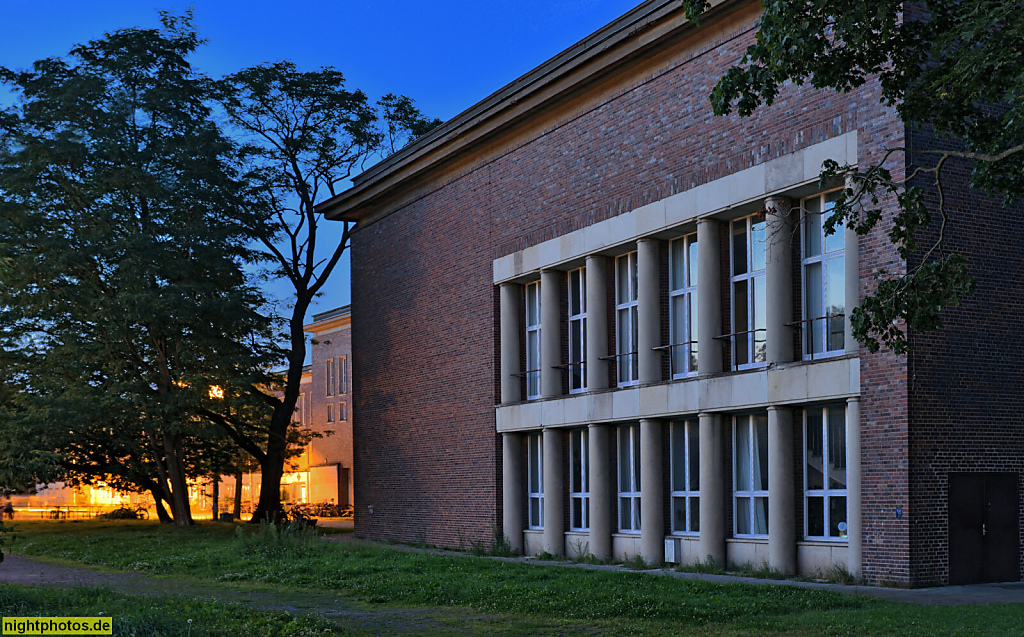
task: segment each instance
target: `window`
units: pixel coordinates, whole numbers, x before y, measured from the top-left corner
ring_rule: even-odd
[[[844,230],[838,227],[832,235],[825,235],[823,220],[827,219],[836,202],[843,194],[840,190],[805,199],[803,203],[804,215],[802,248],[804,335],[804,358],[812,358],[843,353],[845,345],[845,279]]]
[[[570,393],[577,393],[586,390],[586,353],[587,333],[586,280],[585,267],[568,272],[569,354],[569,387]]]
[[[540,398],[540,369],[541,365],[540,356],[540,285],[539,280],[525,285],[526,297],[526,373],[527,399]]]
[[[639,425],[623,425],[618,428],[618,447],[617,451],[618,459],[619,485],[619,530],[623,532],[640,532],[641,515],[640,510],[641,502]]]
[[[339,360],[339,368],[340,394],[348,394],[348,378],[347,357],[341,357]]]
[[[328,359],[325,364],[326,370],[326,396],[333,396],[335,388],[335,376],[334,359]]]
[[[834,539],[845,540],[847,536],[847,521],[846,434],[845,405],[840,404],[821,407],[809,408],[804,411],[804,442],[805,536],[809,538]]]
[[[739,536],[766,536],[768,532],[768,434],[767,415],[738,416],[734,420],[734,535]]]
[[[304,407],[305,395],[304,393],[300,393],[295,407],[293,421],[301,426],[306,424]]]
[[[670,440],[672,532],[678,534],[699,533],[699,424],[696,419],[672,423]]]
[[[334,422],[334,404],[327,404],[327,422]]]
[[[339,405],[339,418],[342,422],[348,420],[347,409],[347,403],[342,401]]]
[[[538,433],[533,433],[527,436],[528,495],[529,507],[529,515],[528,526],[532,529],[538,529],[543,528],[543,502],[544,498],[543,483],[542,435]]]
[[[587,429],[578,429],[570,432],[570,530],[589,530],[589,525],[589,438],[589,434]]]
[[[635,384],[638,379],[638,337],[637,252],[633,251],[616,259],[616,332],[617,378],[619,386]]]
[[[765,275],[766,259],[766,223],[760,216],[753,216],[733,221],[732,226],[731,290],[732,296],[733,368],[742,369],[763,365],[766,359],[766,279]]]
[[[681,378],[697,371],[697,245],[696,234],[672,240],[670,254],[670,325],[671,351],[670,362],[673,378]]]

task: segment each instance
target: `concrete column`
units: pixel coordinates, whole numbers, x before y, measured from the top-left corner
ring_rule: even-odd
[[[725,489],[726,479],[724,463],[723,446],[722,417],[716,414],[700,413],[699,418],[700,490],[699,510],[700,524],[698,549],[701,560],[709,559],[719,566],[726,565],[726,498]]]
[[[664,515],[662,461],[662,421],[651,419],[640,419],[641,533],[641,555],[645,563],[659,565],[664,562]]]
[[[700,374],[723,372],[722,341],[713,337],[721,334],[722,316],[721,267],[720,258],[720,222],[714,219],[699,219],[697,223],[698,247],[698,285],[697,289],[698,301],[698,370]],[[724,560],[724,543],[721,555]]]
[[[590,551],[598,560],[609,560],[612,555],[612,546],[613,512],[614,504],[612,488],[612,477],[609,473],[610,457],[610,447],[609,440],[611,427],[607,425],[597,425],[593,424],[588,427],[589,433],[589,451],[590,521],[589,544]]]
[[[793,322],[793,294],[792,240],[794,229],[791,219],[791,204],[788,198],[778,197],[770,197],[765,200],[767,235],[766,258],[766,284],[767,300],[766,315],[767,323],[766,346],[766,357],[769,364],[793,361],[793,336],[794,328],[786,323]]]
[[[660,277],[660,265],[659,261],[660,241],[652,238],[638,239],[638,252],[637,256],[638,272],[638,352],[639,383],[644,384],[662,381],[662,354],[653,348],[661,346]]]
[[[609,384],[609,363],[600,359],[608,354],[608,320],[607,283],[607,258],[602,256],[588,256],[586,260],[587,345],[586,357],[587,365],[587,390],[606,389]]]
[[[522,286],[512,283],[503,283],[500,287],[500,352],[501,394],[500,399],[502,404],[518,402],[522,400],[522,379],[517,374],[521,374],[521,325],[520,321],[521,305],[520,298]]]
[[[545,429],[542,436],[543,454],[544,521],[543,538],[544,550],[553,555],[559,556],[564,554],[565,532],[563,500],[564,491],[563,476],[563,431],[556,429]]]
[[[557,270],[542,270],[540,288],[541,302],[541,394],[543,398],[555,397],[562,394],[563,370],[555,366],[562,364],[561,333],[561,290],[566,286],[565,273]]]
[[[793,427],[792,410],[785,408],[768,407],[768,466],[769,518],[768,522],[769,536],[769,567],[788,575],[796,572],[796,538],[794,482]]]
[[[523,531],[525,527],[523,519],[523,507],[525,500],[525,483],[523,461],[523,442],[521,434],[511,433],[502,434],[503,448],[503,533],[513,550],[522,553],[524,549],[523,536]]]
[[[846,354],[857,354],[859,350],[859,344],[853,335],[851,320],[853,309],[859,305],[859,237],[855,231],[848,227],[844,229],[845,289],[845,339],[844,348]],[[847,177],[846,190],[855,190],[857,185],[852,177]]]
[[[847,432],[847,486],[848,570],[859,581],[863,576],[862,556],[863,536],[862,517],[861,460],[861,440],[860,401],[857,397],[848,399],[846,420]]]

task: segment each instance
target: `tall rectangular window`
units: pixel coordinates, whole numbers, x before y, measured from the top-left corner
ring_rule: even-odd
[[[347,403],[342,401],[339,405],[339,416],[341,421],[345,421],[348,420],[347,407]]]
[[[347,357],[339,357],[339,370],[340,392],[338,393],[344,394],[348,394],[348,374]]]
[[[695,419],[672,423],[670,441],[672,533],[687,534],[699,532],[699,422]]]
[[[843,228],[838,226],[832,234],[825,234],[823,221],[827,219],[843,191],[839,190],[821,194],[804,200],[802,255],[803,279],[803,349],[805,358],[812,358],[843,353],[845,346],[845,241]]]
[[[326,407],[326,418],[327,422],[335,422],[334,413],[334,405],[329,403]]]
[[[333,396],[335,392],[335,362],[333,358],[327,360],[325,364],[326,380],[326,396]]]
[[[639,424],[618,426],[618,445],[617,454],[618,458],[619,514],[619,530],[623,532],[640,532],[641,509],[640,454]]]
[[[734,369],[743,369],[763,365],[766,360],[766,328],[767,324],[766,309],[766,224],[760,214],[732,221],[731,260],[731,277],[733,364]]]
[[[733,483],[734,487],[734,535],[739,536],[767,536],[768,529],[768,426],[766,413],[759,415],[739,416],[734,419],[733,451],[734,467]]]
[[[540,350],[541,327],[540,320],[540,282],[536,281],[525,285],[526,301],[526,372],[527,399],[539,398],[541,393],[540,386],[540,373],[541,369]]]
[[[570,431],[570,530],[588,530],[590,517],[589,500],[589,433],[587,429],[579,429]]]
[[[638,278],[637,251],[616,258],[616,334],[617,378],[619,386],[635,384],[638,380],[638,300],[637,283]]]
[[[542,433],[532,433],[527,435],[528,500],[528,526],[532,529],[538,529],[543,528],[543,511],[544,507],[543,478]]]
[[[847,458],[845,404],[809,408],[804,411],[804,444],[805,536],[810,538],[847,540]]]
[[[586,349],[587,337],[586,276],[585,267],[573,270],[568,273],[569,355],[569,385],[570,393],[577,393],[585,390],[587,381]]]
[[[305,393],[300,393],[299,397],[296,403],[293,420],[295,422],[302,426],[306,426],[305,409],[304,410],[305,402]]]
[[[697,242],[696,233],[671,241],[670,258],[670,322],[671,354],[670,358],[673,378],[680,378],[697,372]]]

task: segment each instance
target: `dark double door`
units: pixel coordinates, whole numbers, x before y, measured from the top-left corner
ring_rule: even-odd
[[[1018,473],[950,473],[948,483],[949,527],[949,584],[954,585],[990,582],[1017,581],[1020,577],[1019,488]]]

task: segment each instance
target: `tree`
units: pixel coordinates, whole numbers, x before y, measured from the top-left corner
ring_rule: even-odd
[[[280,487],[306,351],[304,320],[312,300],[325,285],[349,244],[352,225],[344,221],[339,242],[324,246],[315,205],[338,194],[344,183],[379,151],[394,151],[403,143],[439,124],[439,120],[426,120],[406,97],[389,94],[380,101],[386,130],[378,130],[378,114],[362,91],[346,89],[343,73],[329,66],[305,73],[288,61],[248,68],[225,78],[219,83],[219,99],[233,127],[244,137],[244,152],[248,160],[245,178],[265,195],[265,213],[253,217],[254,228],[272,264],[271,275],[289,280],[295,291],[287,323],[283,353],[288,362],[281,397],[254,386],[273,411],[268,431],[262,440],[244,433],[229,413],[208,414],[260,462],[262,477],[260,498],[252,520],[275,519],[281,509]]]
[[[883,345],[898,353],[906,352],[908,343],[901,324],[912,330],[931,330],[941,325],[941,309],[956,304],[975,288],[964,256],[949,249],[944,179],[957,159],[973,162],[972,185],[1012,203],[1024,195],[1024,7],[1019,0],[925,0],[912,4],[890,0],[869,3],[858,0],[765,0],[756,40],[738,66],[729,69],[711,92],[714,113],[749,115],[763,103],[770,106],[785,82],[847,92],[876,79],[881,89],[881,101],[894,109],[905,124],[931,132],[944,145],[939,148],[885,148],[882,161],[857,172],[833,162],[823,166],[822,182],[852,173],[854,182],[827,222],[830,230],[847,225],[866,235],[884,215],[880,203],[887,194],[898,202],[889,238],[909,267],[903,275],[879,271],[877,289],[853,313],[854,334],[873,352]],[[904,179],[894,179],[885,164],[892,156],[906,155],[913,165]],[[689,18],[697,20],[710,4],[705,0],[682,0]],[[926,231],[937,213],[939,227]],[[938,203],[928,203],[928,193],[933,193]]]
[[[0,113],[0,263],[0,302],[8,363],[4,386],[16,389],[15,406],[8,405],[4,428],[35,432],[34,449],[58,449],[62,471],[84,480],[103,472],[123,485],[148,490],[170,503],[175,523],[190,524],[187,478],[210,474],[208,456],[223,443],[221,432],[201,419],[211,406],[210,383],[271,386],[275,379],[263,371],[276,363],[272,322],[258,311],[264,300],[244,269],[259,256],[246,246],[255,238],[245,217],[251,200],[237,171],[237,149],[216,125],[208,104],[211,83],[194,72],[187,59],[200,43],[188,17],[161,13],[162,29],[124,29],[72,49],[67,59],[45,58],[24,71],[0,70],[0,80],[20,94],[20,102]],[[53,478],[30,470],[31,478]]]

